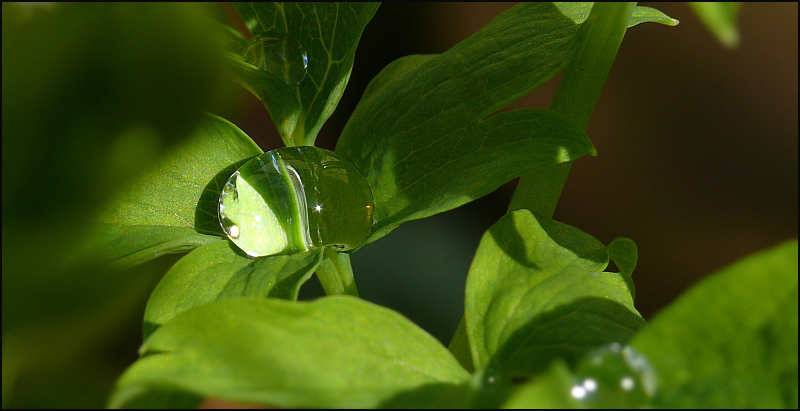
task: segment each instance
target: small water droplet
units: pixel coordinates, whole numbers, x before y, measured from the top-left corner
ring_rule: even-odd
[[[313,147],[286,147],[265,153],[250,160],[233,173],[221,191],[218,208],[220,224],[230,240],[247,254],[254,257],[301,252],[320,247],[331,246],[338,250],[345,251],[360,246],[369,235],[372,222],[372,194],[365,177],[348,161],[332,151]]]
[[[253,37],[249,42],[243,53],[243,57],[245,61],[279,78],[289,86],[295,86],[301,83],[306,76],[308,68],[308,56],[305,50],[297,39],[285,33],[265,33]]]
[[[575,370],[576,381],[571,390],[571,396],[590,408],[634,408],[649,407],[656,390],[655,377],[654,372],[645,358],[631,347],[615,343],[590,351],[580,362]]]

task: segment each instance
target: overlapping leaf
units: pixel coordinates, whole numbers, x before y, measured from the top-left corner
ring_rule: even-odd
[[[101,255],[104,260],[119,266],[134,265],[166,253],[186,251],[194,247],[216,241],[222,232],[217,221],[216,209],[220,191],[230,175],[244,161],[262,152],[255,143],[233,124],[219,117],[209,116],[199,129],[183,144],[164,156],[158,164],[121,191],[119,195],[107,205],[99,217],[96,230],[88,247],[95,254]]]
[[[670,17],[658,10],[653,8],[642,6],[635,6],[631,14],[628,19],[628,28],[633,27],[639,24],[650,22],[673,26],[678,25],[678,20]],[[575,23],[581,24],[588,18],[594,2],[556,2],[555,4],[564,15],[572,19]]]
[[[609,260],[607,248],[594,238],[572,227],[533,214],[527,210],[520,210],[503,216],[483,237],[467,281],[465,317],[472,358],[476,368],[491,366],[500,368],[509,376],[532,375],[542,370],[552,359],[561,358],[571,363],[591,348],[609,342],[627,342],[644,323],[633,305],[633,300],[628,288],[629,274],[604,272]],[[628,263],[620,262],[620,267],[631,267]]]
[[[478,32],[441,55],[404,57],[388,66],[373,81],[344,130],[336,150],[352,161],[367,177],[375,198],[375,225],[372,240],[381,237],[403,222],[448,210],[487,194],[509,180],[536,167],[572,160],[595,151],[585,134],[562,116],[543,110],[521,110],[489,116],[554,76],[566,64],[578,26],[548,3],[521,4],[502,14]]]
[[[352,297],[329,297],[310,303],[289,302],[284,300],[242,298],[222,300],[194,308],[180,315],[156,331],[143,346],[144,356],[122,376],[111,402],[111,406],[121,406],[152,393],[170,389],[242,402],[281,407],[368,407],[393,402],[404,394],[425,391],[427,387],[440,387],[435,391],[449,391],[444,387],[454,387],[467,380],[468,374],[436,339],[395,312]]]
[[[151,295],[144,316],[144,335],[145,339],[157,328],[170,320],[180,313],[196,306],[219,299],[245,296],[296,300],[300,287],[312,274],[322,259],[322,250],[300,254],[275,256],[255,259],[240,255],[232,249],[230,243],[225,241],[216,241],[196,249],[181,259],[168,271]]]

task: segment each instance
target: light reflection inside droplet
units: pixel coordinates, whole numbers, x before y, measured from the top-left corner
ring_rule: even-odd
[[[319,211],[318,212],[322,210],[322,206],[320,205],[316,205],[315,207],[315,211]]]

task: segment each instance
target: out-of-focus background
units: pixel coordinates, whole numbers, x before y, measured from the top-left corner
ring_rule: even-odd
[[[639,246],[639,263],[634,276],[637,307],[647,320],[702,277],[746,255],[797,236],[798,186],[798,64],[797,3],[755,3],[743,5],[739,20],[741,43],[737,49],[725,49],[707,30],[685,3],[646,3],[681,21],[676,28],[647,23],[628,30],[587,132],[600,154],[575,162],[554,218],[586,231],[605,243],[621,236],[632,238]],[[114,304],[103,303],[103,314],[59,323],[59,318],[38,328],[15,327],[21,315],[7,313],[23,298],[60,298],[59,292],[16,296],[7,273],[20,268],[7,257],[17,251],[9,239],[33,239],[31,225],[9,218],[36,214],[24,202],[12,201],[12,185],[36,183],[8,175],[15,157],[24,159],[35,149],[50,153],[55,163],[65,147],[20,145],[26,152],[20,157],[8,141],[22,121],[10,121],[17,98],[6,90],[30,90],[29,85],[7,85],[15,66],[6,63],[16,50],[11,36],[31,36],[25,24],[13,26],[21,32],[9,32],[4,3],[3,52],[3,291],[3,407],[102,407],[116,378],[135,358],[141,339],[141,318],[148,293],[176,258],[164,257],[136,269],[137,282],[113,285],[126,290]],[[504,214],[516,182],[511,182],[491,195],[455,210],[405,225],[351,256],[361,297],[398,310],[447,344],[463,311],[463,292],[468,268],[483,232]],[[514,3],[384,3],[365,30],[357,52],[352,77],[337,110],[319,134],[318,145],[331,149],[370,79],[392,60],[408,54],[440,53],[473,33]],[[77,103],[52,109],[60,126],[36,125],[44,130],[102,130],[133,107],[113,111],[116,100],[93,101],[91,96],[105,94],[78,86],[63,93],[75,95]],[[245,130],[265,151],[283,145],[265,109],[253,96],[236,89],[213,109]],[[92,53],[123,51],[148,36],[107,37],[115,42],[100,48],[88,34],[85,50],[68,40],[75,29],[97,23],[76,8],[71,16],[77,23],[60,23],[62,37],[41,43],[54,49],[40,54],[59,53],[73,67],[80,58],[92,63]],[[559,83],[556,78],[512,107],[547,107]],[[99,67],[86,84],[114,85],[116,65],[100,58],[90,67]],[[154,116],[155,132],[160,132],[158,112],[168,110],[173,116],[183,113],[154,97],[152,112],[138,107],[138,117]],[[69,112],[101,112],[109,124],[71,124]],[[155,88],[195,103],[212,99],[162,85]],[[110,33],[126,18],[109,5],[104,12]],[[230,5],[219,5],[218,13],[235,27],[244,28]],[[304,299],[322,295],[314,279],[300,291]],[[61,197],[64,207],[84,205],[81,198]],[[169,71],[154,56],[151,72]],[[46,301],[30,300],[28,304],[46,313]],[[139,89],[118,90],[119,96],[136,97]],[[23,11],[34,16],[48,10],[36,8]],[[191,52],[180,61],[201,58]],[[163,13],[164,23],[177,14]],[[123,140],[120,152],[130,152]],[[147,33],[158,31],[155,22]]]

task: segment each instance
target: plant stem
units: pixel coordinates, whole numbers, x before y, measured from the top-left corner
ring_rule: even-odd
[[[565,72],[551,106],[551,110],[564,114],[585,130],[588,124],[611,66],[616,55],[627,28],[628,18],[636,3],[607,3],[595,2],[588,19],[582,24],[578,37],[575,52]],[[571,167],[571,161],[533,171],[522,176],[509,206],[509,212],[524,208],[551,217],[554,211]],[[464,316],[448,348],[463,366],[468,369],[474,368],[467,344],[467,337]]]
[[[629,16],[636,3],[606,3],[596,2],[581,29],[577,42],[577,48],[565,72],[551,106],[551,110],[564,114],[582,128],[586,129],[602,89],[625,33]],[[571,162],[567,162],[529,172],[521,177],[509,207],[509,212],[524,208],[551,217],[555,209],[571,167]]]
[[[328,295],[349,295],[358,297],[358,293],[354,279],[353,273],[348,254],[343,253],[339,253],[330,248],[326,248],[324,252],[325,257],[316,270],[317,276],[327,296]]]

